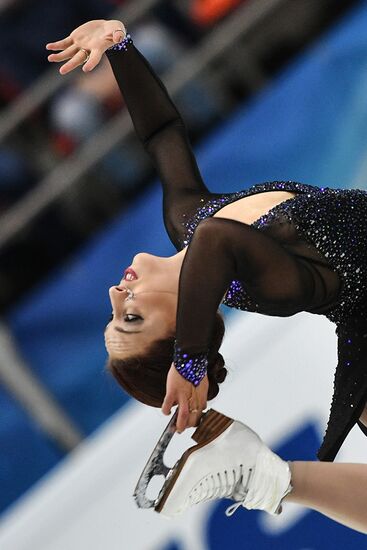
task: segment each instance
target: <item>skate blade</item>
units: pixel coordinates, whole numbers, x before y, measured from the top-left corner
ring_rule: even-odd
[[[157,475],[162,475],[166,478],[169,474],[170,468],[165,465],[163,460],[163,456],[176,430],[176,422],[178,414],[178,410],[176,410],[159,439],[153,451],[140,476],[134,491],[133,495],[139,508],[151,508],[155,506],[156,500],[151,500],[146,497],[147,488],[152,478]]]
[[[169,495],[174,487],[179,475],[190,455],[199,449],[213,441],[227,429],[234,421],[234,420],[212,409],[211,409],[204,413],[201,417],[199,425],[192,436],[192,438],[197,444],[185,451],[182,456],[172,469],[168,472],[163,486],[154,504],[154,508],[157,513],[162,512],[163,509]]]

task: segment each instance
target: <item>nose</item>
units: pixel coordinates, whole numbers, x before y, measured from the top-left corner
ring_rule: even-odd
[[[121,295],[123,294],[127,294],[129,291],[126,286],[114,285],[116,286],[112,286],[109,290],[110,297],[115,296],[119,299],[121,299]]]
[[[121,314],[124,300],[126,298],[127,294],[127,289],[121,286],[112,286],[109,290],[109,294],[111,303],[114,313],[118,315]]]

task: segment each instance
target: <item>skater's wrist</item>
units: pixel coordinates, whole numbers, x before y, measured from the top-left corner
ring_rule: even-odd
[[[207,374],[208,358],[207,352],[202,352],[194,354],[188,353],[178,346],[177,342],[175,342],[173,363],[177,371],[187,380],[191,382],[194,386],[198,386],[205,376]]]
[[[133,40],[130,34],[125,31],[125,35],[123,39],[119,42],[115,44],[107,49],[106,53],[119,51],[121,52],[122,51],[126,52],[129,46],[133,44]]]

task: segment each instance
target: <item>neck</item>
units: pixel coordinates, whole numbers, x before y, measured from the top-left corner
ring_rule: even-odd
[[[185,255],[186,255],[187,247],[184,248],[184,249],[170,257],[168,259],[173,269],[178,271],[178,274],[181,270],[182,265]]]
[[[186,246],[184,249],[174,255],[167,258],[171,272],[172,276],[177,280],[177,286],[178,288],[178,283],[181,270],[183,261],[186,254],[187,248]]]

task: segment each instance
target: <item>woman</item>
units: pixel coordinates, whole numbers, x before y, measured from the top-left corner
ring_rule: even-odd
[[[177,431],[197,425],[207,401],[218,393],[218,384],[226,378],[222,357],[218,352],[223,334],[223,324],[217,310],[220,304],[269,315],[288,316],[303,311],[325,315],[337,325],[339,356],[330,420],[319,456],[322,460],[333,460],[350,429],[358,421],[363,429],[366,424],[367,372],[363,360],[367,355],[366,321],[367,277],[366,245],[367,194],[363,191],[320,188],[292,182],[273,182],[254,186],[248,190],[225,195],[210,193],[202,180],[188,141],[184,125],[164,86],[135,47],[122,22],[98,20],[81,25],[65,39],[46,45],[49,50],[61,51],[48,57],[50,61],[64,62],[59,71],[64,75],[82,64],[84,73],[94,69],[106,53],[130,113],[138,136],[155,163],[163,184],[164,218],[167,232],[179,252],[168,259],[139,253],[120,282],[109,290],[114,315],[106,330],[106,344],[110,359],[110,368],[118,381],[129,393],[144,403],[161,407],[169,415],[172,406],[178,404]],[[184,459],[171,482],[164,505],[169,516],[191,504],[209,498],[227,496],[248,507],[259,507],[273,513],[279,511],[283,499],[300,502],[352,527],[367,532],[367,520],[364,502],[367,494],[367,466],[294,462],[290,466],[269,451],[247,427],[222,417],[217,423],[225,426],[220,438],[214,436],[214,444],[208,444],[211,422],[199,426],[200,449]],[[218,481],[204,494],[188,485],[195,475]],[[242,454],[249,445],[255,449],[245,474]],[[229,484],[225,460],[235,461],[230,467],[234,477]],[[211,435],[218,436],[222,428],[215,428]],[[217,445],[226,445],[221,453],[216,452]],[[219,470],[227,473],[222,484]]]

